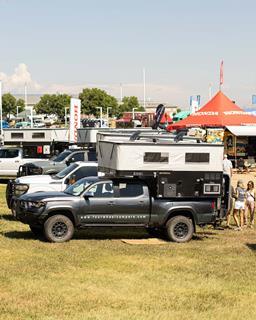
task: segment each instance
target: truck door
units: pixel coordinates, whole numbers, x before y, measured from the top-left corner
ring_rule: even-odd
[[[118,182],[116,186],[116,191],[117,195],[113,209],[115,210],[115,214],[119,216],[120,223],[125,224],[140,224],[144,225],[148,223],[150,218],[150,200],[147,186],[140,182],[124,181],[126,182]]]
[[[149,197],[147,187],[142,184],[126,183],[121,183],[105,182],[106,181],[95,184],[87,191],[93,194],[93,197],[85,199],[81,209],[81,222],[92,224],[100,224],[111,225],[115,224],[130,225],[128,224],[137,225],[144,225],[148,223],[150,215],[150,208]]]
[[[16,176],[19,167],[22,163],[21,164],[21,159],[20,150],[18,149],[3,149],[1,150],[0,151],[0,174],[3,176]]]
[[[115,202],[113,186],[113,181],[103,181],[96,183],[87,190],[86,193],[90,193],[93,197],[84,197],[82,200],[80,212],[79,219],[82,224],[111,224],[115,221],[113,213],[113,205]]]

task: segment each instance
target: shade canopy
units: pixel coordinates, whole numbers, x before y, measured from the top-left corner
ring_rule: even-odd
[[[186,118],[182,120],[168,126],[166,130],[172,130],[181,128],[192,127],[218,127],[235,126],[252,125],[256,125],[256,117],[246,112],[232,101],[220,91],[208,102],[208,103],[199,110]]]

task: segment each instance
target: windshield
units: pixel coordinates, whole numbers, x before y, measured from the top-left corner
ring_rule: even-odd
[[[71,195],[76,196],[77,196],[81,195],[88,186],[95,182],[95,180],[85,179],[80,179],[74,184],[69,186],[64,192]]]
[[[54,176],[54,178],[61,179],[68,175],[70,173],[79,166],[77,165],[79,164],[74,163],[64,169]]]
[[[67,150],[65,151],[64,151],[57,156],[54,160],[55,162],[59,162],[63,161],[66,157],[72,153],[71,151]]]

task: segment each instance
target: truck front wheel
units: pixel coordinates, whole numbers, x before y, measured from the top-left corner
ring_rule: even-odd
[[[189,241],[192,237],[194,232],[194,228],[192,220],[184,216],[179,215],[181,216],[176,216],[172,218],[167,222],[166,226],[168,238],[172,241],[176,242],[181,243]]]
[[[63,215],[55,215],[53,216],[48,218],[45,223],[44,226],[45,235],[48,241],[58,243],[69,241],[73,236],[74,232],[74,226],[71,220],[67,217]]]

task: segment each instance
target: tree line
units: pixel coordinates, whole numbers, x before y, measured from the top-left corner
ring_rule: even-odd
[[[136,111],[144,111],[144,108],[140,105],[137,97],[133,96],[123,98],[120,105],[117,100],[114,96],[109,95],[106,91],[96,88],[91,89],[87,88],[82,90],[79,94],[79,99],[81,99],[81,113],[86,114],[91,114],[99,118],[100,111],[97,107],[102,107],[103,113],[107,113],[107,108],[109,108],[109,116],[120,118],[124,112],[131,112],[133,108],[136,108]],[[61,118],[65,116],[65,108],[68,108],[70,106],[70,102],[71,96],[66,94],[44,94],[40,99],[38,103],[34,106],[34,110],[39,114],[54,114]],[[2,95],[2,105],[3,115],[8,118],[10,117],[10,114],[16,114],[16,109],[19,105],[19,112],[23,111],[25,106],[24,100],[20,99],[16,100],[14,96],[8,93]]]

